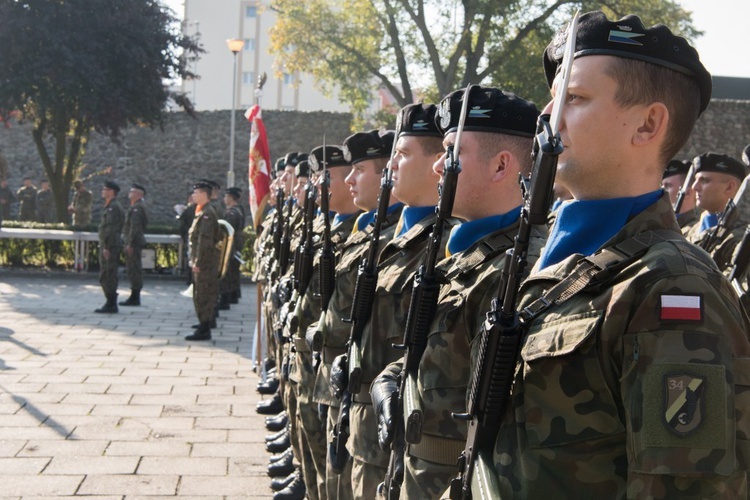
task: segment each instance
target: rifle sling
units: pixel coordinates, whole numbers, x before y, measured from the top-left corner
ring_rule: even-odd
[[[420,442],[416,444],[407,444],[406,452],[409,456],[446,466],[455,466],[457,459],[461,454],[465,447],[465,439],[453,439],[430,435],[426,434],[422,434]]]
[[[541,297],[535,300],[521,311],[520,316],[523,323],[528,324],[545,311],[552,307],[565,302],[592,284],[600,284],[613,277],[623,269],[645,254],[651,246],[657,243],[680,239],[682,235],[672,230],[663,229],[647,231],[638,234],[624,241],[600,250],[593,255],[581,258],[571,273],[564,279],[551,288]]]

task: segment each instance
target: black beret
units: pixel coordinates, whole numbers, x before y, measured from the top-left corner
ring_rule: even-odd
[[[366,160],[380,158],[389,158],[393,144],[394,136],[394,131],[388,131],[380,132],[377,130],[371,130],[367,132],[359,132],[350,136],[344,141],[343,150],[345,160],[352,164]]]
[[[401,109],[399,136],[422,136],[442,138],[443,135],[438,128],[435,119],[438,107],[433,104],[410,104]]]
[[[287,153],[284,159],[284,167],[294,167],[297,165],[298,161],[297,157],[298,153],[296,152],[289,152],[291,153]]]
[[[295,177],[299,178],[300,177],[310,177],[310,167],[309,163],[307,159],[303,159],[296,165],[295,170]]]
[[[322,170],[324,159],[326,168],[341,166],[351,166],[344,157],[344,153],[342,147],[337,145],[318,146],[312,150],[308,158],[311,170],[315,172]],[[325,150],[325,159],[323,158],[324,148]]]
[[[137,189],[143,192],[145,196],[146,192],[146,188],[142,185],[138,183],[132,183],[132,188]]]
[[[281,171],[285,169],[285,159],[286,158],[282,157],[277,159],[272,169],[272,174],[276,175]]]
[[[201,179],[194,183],[192,187],[193,190],[200,189],[204,189],[210,191],[212,190],[212,186],[211,183],[210,183],[205,180]]]
[[[744,148],[742,155],[742,159],[745,164],[749,167],[750,167],[750,145],[749,145]]]
[[[203,178],[205,179],[201,179],[197,182],[208,184],[208,186],[212,189],[221,189],[221,187],[219,183],[213,180]]]
[[[608,55],[639,60],[674,70],[691,77],[698,85],[700,92],[700,112],[704,111],[709,104],[712,90],[711,76],[700,61],[698,53],[684,38],[674,35],[669,28],[661,24],[646,28],[638,16],[629,15],[617,21],[609,21],[604,13],[599,10],[581,15],[578,23],[575,52],[575,58],[590,55]],[[558,66],[562,60],[568,27],[566,26],[547,47],[544,54],[544,68],[548,84],[551,88]]]
[[[668,164],[664,172],[662,178],[664,179],[676,175],[687,175],[691,165],[691,162],[687,160],[682,160],[672,159]]]
[[[231,195],[232,196],[236,199],[240,198],[242,192],[241,188],[235,187],[230,187],[225,190],[225,194]]]
[[[525,137],[533,137],[535,133],[537,120],[540,113],[533,103],[517,96],[512,93],[489,87],[477,86],[471,86],[468,108],[468,114],[465,120],[464,130],[513,135]],[[436,126],[446,135],[457,130],[462,108],[465,89],[460,89],[451,93],[441,101],[436,118]]]
[[[104,187],[112,190],[119,194],[120,191],[120,187],[116,182],[112,181],[105,181],[104,183]]]
[[[717,172],[731,175],[743,180],[747,175],[747,167],[741,162],[727,155],[710,152],[697,156],[693,161],[696,167],[695,172]]]

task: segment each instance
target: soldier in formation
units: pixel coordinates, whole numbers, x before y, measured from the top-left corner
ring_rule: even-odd
[[[105,181],[102,187],[101,196],[104,201],[98,233],[99,237],[99,280],[107,302],[101,307],[94,311],[98,313],[118,313],[117,296],[119,259],[122,246],[122,233],[125,217],[125,212],[117,199],[120,189],[119,185],[112,181]]]
[[[123,236],[125,248],[126,272],[130,282],[131,294],[125,301],[118,303],[123,306],[141,306],[140,296],[143,284],[142,252],[145,245],[145,233],[148,223],[148,217],[144,198],[146,194],[146,189],[142,184],[133,183],[128,194],[130,205],[127,211],[123,228]]]
[[[687,179],[690,164],[673,161],[710,99],[711,80],[693,48],[663,25],[646,28],[636,15],[610,22],[601,11],[582,15],[576,32],[562,31],[545,51],[545,74],[555,100],[540,114],[533,103],[500,89],[473,85],[448,94],[439,105],[409,105],[398,112],[396,133],[359,132],[345,139],[342,147],[318,146],[304,163],[295,152],[278,161],[274,208],[264,220],[256,248],[256,276],[262,285],[268,376],[257,390],[273,396],[257,406],[272,434],[267,437],[274,498],[531,498],[580,496],[674,498],[747,496],[748,393],[741,374],[750,368],[749,323],[734,289],[720,271],[738,266],[747,219],[745,167],[721,155],[705,154],[693,161],[695,180]],[[711,256],[682,236],[701,209],[721,216],[701,239]],[[715,173],[725,191],[714,206],[704,185]],[[548,218],[554,189],[571,197]],[[347,170],[348,204],[339,196]],[[682,188],[682,204],[675,216],[675,194]],[[315,215],[315,202],[332,210]],[[576,41],[564,59],[566,40]]]

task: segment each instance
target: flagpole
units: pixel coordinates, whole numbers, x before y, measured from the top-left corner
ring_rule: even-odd
[[[265,328],[261,328],[266,324],[262,319],[262,286],[259,280],[256,285],[256,307],[256,325],[255,332],[256,362],[259,363],[261,379],[265,382],[267,378],[266,365],[264,361],[265,355],[265,344],[262,340]],[[267,78],[266,72],[263,72],[258,78],[257,86],[254,92],[255,103],[260,108],[262,98],[263,90],[262,90]],[[256,235],[259,231],[259,227],[255,227]]]

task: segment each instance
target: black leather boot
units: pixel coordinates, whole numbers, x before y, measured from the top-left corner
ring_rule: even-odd
[[[101,307],[95,310],[94,312],[99,313],[118,313],[118,308],[116,300],[118,294],[108,294],[106,297],[106,303]]]
[[[277,462],[280,460],[285,459],[289,456],[293,456],[293,448],[291,447],[284,451],[284,452],[272,455],[269,459],[269,464]]]
[[[272,398],[261,402],[257,403],[256,408],[256,412],[260,414],[274,415],[280,412],[284,409],[280,394],[277,391]]]
[[[220,296],[219,301],[217,307],[220,310],[228,310],[230,309],[230,305],[229,294],[227,293],[221,293]]]
[[[275,378],[271,378],[264,382],[260,382],[257,386],[257,391],[261,394],[266,395],[270,395],[274,393],[278,390],[279,384],[279,380]]]
[[[287,426],[288,420],[286,413],[283,413],[279,415],[280,416],[267,418],[265,423],[267,430],[273,432],[281,430]]]
[[[234,291],[230,293],[229,299],[231,304],[237,304],[239,301],[239,293],[238,291]]]
[[[300,468],[296,468],[294,472],[283,478],[276,478],[272,479],[271,484],[271,489],[274,491],[278,491],[282,490],[292,483],[296,477],[297,474],[301,474]]]
[[[291,443],[289,434],[287,433],[279,439],[266,443],[266,451],[273,453],[278,453],[283,451],[290,447]],[[285,475],[288,473],[292,471],[287,471]]]
[[[189,341],[204,341],[211,340],[211,329],[208,321],[200,324],[191,335],[186,336],[185,339]]]
[[[302,500],[305,498],[306,490],[304,481],[300,473],[287,487],[277,492],[273,496],[273,500]]]
[[[268,442],[274,441],[286,435],[288,431],[288,428],[284,428],[273,434],[267,435],[265,437],[265,441]]]
[[[131,295],[125,301],[119,302],[119,305],[124,306],[141,306],[140,297],[140,289],[131,289]]]
[[[293,456],[289,455],[288,458],[280,460],[274,463],[270,464],[267,468],[267,472],[270,477],[283,477],[287,476],[294,471]]]

